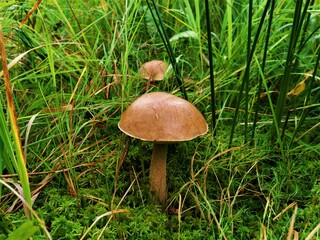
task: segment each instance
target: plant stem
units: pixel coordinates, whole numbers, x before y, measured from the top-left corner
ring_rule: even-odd
[[[216,134],[216,122],[215,103],[215,98],[214,79],[214,68],[213,64],[212,47],[211,35],[210,16],[209,4],[208,0],[205,0],[206,14],[206,26],[207,30],[208,46],[209,65],[210,69],[210,83],[211,97],[211,101],[212,121],[212,133],[214,137]]]
[[[160,12],[155,1],[154,0],[152,1],[158,20],[158,22],[155,15],[152,10],[151,6],[148,0],[146,0],[149,9],[153,19],[155,23],[155,25],[161,38],[166,49],[171,63],[176,76],[177,82],[179,86],[181,92],[182,92],[184,99],[188,100],[188,96],[186,92],[183,80],[182,80],[180,72],[178,67],[177,66],[176,59],[174,56],[172,48],[167,34],[165,29],[164,24],[160,16]]]
[[[291,74],[294,66],[295,52],[296,47],[299,38],[299,34],[301,30],[301,26],[300,21],[304,21],[301,17],[302,1],[297,1],[296,7],[295,7],[291,33],[286,62],[285,63],[285,67],[283,75],[280,84],[280,92],[277,101],[275,112],[276,116],[274,124],[274,129],[273,127],[271,136],[275,137],[275,129],[276,123],[279,128],[281,127],[281,122],[283,114],[286,104],[286,98],[289,87],[289,83],[292,78]],[[283,132],[286,130],[283,128]]]
[[[240,105],[242,98],[244,88],[248,83],[249,85],[249,78],[251,62],[254,55],[255,49],[258,42],[262,27],[264,23],[271,1],[272,0],[269,0],[266,4],[266,5],[262,14],[256,34],[253,42],[250,51],[247,52],[248,56],[247,57],[247,61],[245,71],[240,87],[239,91],[239,95],[236,104],[235,113],[231,130],[230,136],[229,147],[231,147],[233,139],[233,137],[239,113]],[[248,109],[246,106],[245,111],[245,115],[249,114],[248,113]],[[247,130],[245,130],[245,141],[246,143],[247,135]],[[248,119],[247,116],[246,119]]]
[[[230,0],[228,1],[227,2],[227,8],[226,13],[227,11],[228,30],[228,37],[227,41],[228,45],[228,59],[231,59],[232,57],[232,47],[233,31],[232,12],[233,2],[234,1]]]
[[[12,91],[9,74],[9,71],[7,63],[5,48],[4,37],[2,31],[2,27],[0,24],[0,52],[4,77],[4,81],[6,94],[7,104],[7,109],[10,121],[10,124],[13,137],[14,146],[16,153],[16,157],[15,161],[16,171],[19,177],[23,191],[24,198],[26,203],[32,206],[31,194],[29,181],[27,169],[26,164],[26,160],[22,148],[20,135],[17,118],[16,111],[14,103],[14,97]],[[31,216],[30,211],[24,203],[25,216],[29,219]]]
[[[152,157],[150,168],[150,186],[152,191],[161,204],[165,203],[166,197],[166,163],[168,144],[154,143]]]

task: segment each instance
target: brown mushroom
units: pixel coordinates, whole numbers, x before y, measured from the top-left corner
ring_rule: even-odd
[[[165,74],[168,67],[168,65],[164,62],[160,60],[154,60],[147,62],[142,65],[139,72],[141,77],[148,80],[146,88],[146,91],[148,91],[151,82],[154,81],[160,81],[164,79]]]
[[[123,114],[118,125],[121,131],[130,136],[145,141],[154,142],[153,150],[150,168],[150,187],[159,201],[162,205],[166,199],[166,168],[167,148],[169,143],[176,143],[191,140],[201,135],[205,134],[208,130],[208,126],[204,118],[194,105],[183,99],[168,93],[162,92],[153,92],[142,96],[132,103]]]

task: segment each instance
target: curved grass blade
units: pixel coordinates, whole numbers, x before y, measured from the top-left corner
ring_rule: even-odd
[[[15,195],[19,198],[30,212],[38,222],[40,226],[43,230],[46,235],[47,239],[52,240],[52,238],[49,232],[46,227],[44,222],[37,214],[33,209],[31,205],[27,202],[26,203],[25,197],[21,195],[13,188],[6,182],[0,179],[0,184],[2,184],[6,187]]]

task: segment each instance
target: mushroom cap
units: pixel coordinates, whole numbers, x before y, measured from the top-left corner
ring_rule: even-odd
[[[163,143],[178,142],[191,140],[201,135],[205,134],[208,130],[208,126],[204,118],[194,105],[184,99],[165,92],[152,92],[154,93],[144,94],[132,103],[123,114],[118,124],[121,131],[132,137],[147,141]]]
[[[164,62],[160,60],[154,60],[145,63],[142,65],[139,71],[140,75],[145,79],[152,81],[160,81],[164,79],[165,74],[168,67],[168,65]]]

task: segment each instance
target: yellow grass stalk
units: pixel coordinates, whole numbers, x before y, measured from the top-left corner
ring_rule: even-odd
[[[13,96],[10,82],[9,73],[8,67],[6,59],[6,54],[5,50],[4,37],[2,31],[2,27],[0,23],[0,49],[1,57],[3,72],[5,86],[7,105],[7,111],[9,115],[11,129],[12,131],[14,146],[16,157],[14,157],[14,161],[17,163],[12,165],[16,166],[16,170],[23,189],[23,193],[25,200],[30,206],[32,205],[30,188],[28,175],[26,166],[26,162],[22,148],[21,140],[18,125]],[[27,218],[30,218],[30,211],[26,208],[24,203],[24,207],[25,213]]]

